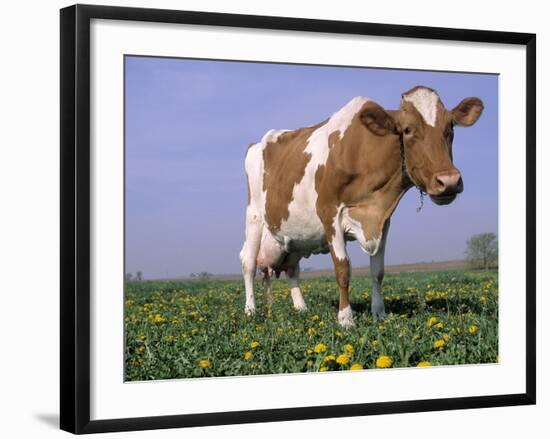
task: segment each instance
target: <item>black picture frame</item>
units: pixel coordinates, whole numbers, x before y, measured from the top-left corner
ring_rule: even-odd
[[[536,404],[536,316],[535,312],[536,288],[536,178],[535,174],[536,146],[536,34],[336,21],[310,19],[103,6],[75,5],[60,10],[60,58],[61,210],[60,364],[60,428],[76,434],[152,429],[340,417]],[[90,115],[90,23],[91,19],[122,20],[297,31],[445,40],[450,41],[498,43],[526,46],[526,156],[527,160],[526,203],[526,358],[525,393],[487,396],[275,409],[217,413],[188,414],[120,419],[90,420],[90,413]]]

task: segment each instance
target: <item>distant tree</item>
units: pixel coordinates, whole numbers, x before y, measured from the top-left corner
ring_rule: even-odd
[[[190,273],[189,277],[193,279],[197,277],[197,274],[195,273]]]
[[[126,273],[125,276],[125,281],[130,281],[134,278],[133,277],[132,273]]]
[[[142,271],[137,271],[136,274],[136,280],[141,281],[142,279],[142,275],[143,275]]]
[[[472,236],[466,243],[466,256],[468,260],[474,266],[486,269],[486,271],[489,267],[498,265],[498,243],[497,236],[493,233],[480,233]]]
[[[198,273],[197,277],[202,280],[208,280],[210,278],[211,274],[205,271]]]

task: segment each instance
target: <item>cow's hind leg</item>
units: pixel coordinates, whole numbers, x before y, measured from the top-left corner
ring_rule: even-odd
[[[307,310],[307,306],[304,300],[303,296],[299,287],[299,279],[300,267],[298,261],[292,268],[288,268],[286,272],[293,302],[294,307],[296,310],[303,311]]]
[[[257,211],[249,206],[246,215],[246,237],[240,256],[245,287],[246,300],[245,307],[245,313],[251,316],[255,311],[255,302],[253,286],[256,269],[256,261],[260,246],[263,225],[261,217]]]
[[[273,304],[274,298],[272,290],[271,279],[271,273],[272,275],[271,269],[267,268],[262,269],[263,278],[263,282],[265,298],[267,306],[269,307]]]
[[[381,241],[376,255],[370,257],[370,267],[372,283],[372,296],[371,309],[372,315],[376,318],[384,319],[386,315],[383,296],[381,290],[382,283],[384,276],[384,267],[385,245],[390,222],[389,218],[384,225]]]

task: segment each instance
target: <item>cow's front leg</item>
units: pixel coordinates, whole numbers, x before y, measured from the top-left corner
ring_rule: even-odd
[[[330,244],[330,250],[334,265],[336,278],[339,290],[339,305],[338,320],[341,326],[345,328],[350,328],[354,326],[354,323],[352,311],[349,300],[349,287],[351,267],[347,253],[343,234],[339,234],[337,233]]]
[[[341,215],[342,209],[338,209],[335,217],[327,216],[323,221],[330,251],[334,266],[336,279],[339,290],[339,302],[338,321],[341,326],[345,328],[350,328],[354,326],[353,315],[349,300],[349,287],[351,267],[347,252],[343,229],[341,223]]]
[[[371,312],[374,317],[382,319],[386,317],[384,301],[381,289],[382,283],[384,276],[384,266],[385,246],[387,234],[389,227],[389,218],[384,225],[380,244],[377,253],[370,257],[370,268],[372,283],[372,291]]]
[[[335,267],[335,271],[339,290],[339,303],[338,320],[340,325],[345,328],[350,328],[354,326],[354,323],[352,311],[349,300],[349,296],[350,264],[349,260],[347,257],[343,259],[333,258]]]

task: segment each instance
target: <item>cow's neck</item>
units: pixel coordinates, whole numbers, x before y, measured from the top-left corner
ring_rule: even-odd
[[[349,142],[344,148],[349,147],[353,152],[345,157],[343,166],[347,171],[349,182],[342,192],[342,204],[349,206],[350,217],[362,222],[366,239],[376,239],[380,237],[384,224],[394,211],[403,195],[413,186],[404,165],[400,137],[396,135],[375,136],[361,126],[351,127]]]

